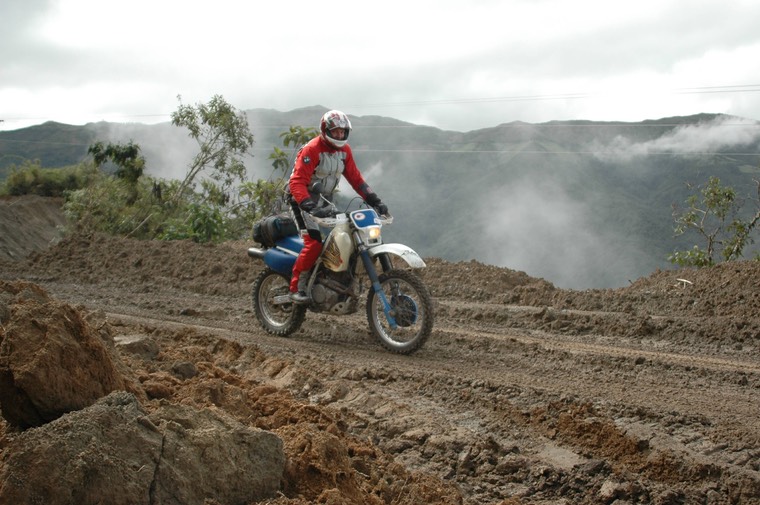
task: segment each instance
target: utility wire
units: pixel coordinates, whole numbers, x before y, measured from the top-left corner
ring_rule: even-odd
[[[527,101],[562,100],[591,98],[602,93],[579,92],[575,93],[542,94],[534,95],[519,95],[495,97],[458,98],[434,100],[417,100],[394,102],[384,102],[364,104],[357,104],[345,106],[345,108],[374,108],[400,106],[465,104]],[[744,84],[740,85],[730,85],[708,86],[685,88],[676,88],[669,92],[675,94],[703,94],[726,93],[747,93],[760,92],[760,84]],[[113,115],[122,118],[171,117],[166,113],[153,114]],[[22,121],[45,121],[49,118],[35,117],[13,117],[4,119],[13,122]]]
[[[561,150],[553,151],[510,149],[498,150],[476,149],[471,150],[457,149],[384,149],[352,148],[355,153],[391,153],[414,154],[520,154],[543,155],[608,155],[613,151],[603,150]],[[664,156],[682,155],[699,156],[722,156],[755,157],[760,156],[760,152],[733,152],[711,151],[675,151],[647,152],[643,155]],[[61,145],[86,147],[90,144],[59,142],[0,139],[0,142]],[[250,150],[256,152],[269,153],[272,149],[262,148],[254,148]],[[286,152],[295,152],[295,149],[282,149]]]
[[[350,106],[358,108],[365,107],[373,107],[419,105],[438,105],[516,101],[560,100],[561,99],[581,99],[595,96],[597,93],[565,93],[559,94],[525,95],[481,98],[468,98],[433,100],[423,101],[412,101],[366,104],[357,104]],[[688,88],[678,88],[671,91],[671,93],[678,94],[734,93],[741,92],[760,92],[760,84],[748,84],[742,85],[712,86]]]

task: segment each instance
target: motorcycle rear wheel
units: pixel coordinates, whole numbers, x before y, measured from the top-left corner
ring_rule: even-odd
[[[432,299],[427,289],[418,276],[411,271],[394,269],[379,275],[379,281],[383,292],[391,307],[393,317],[396,323],[396,328],[392,327],[385,314],[383,302],[374,290],[370,289],[367,299],[367,316],[370,328],[373,334],[387,350],[401,354],[409,354],[420,348],[425,342],[432,331],[434,320]]]
[[[298,330],[304,321],[307,309],[305,305],[299,305],[291,303],[281,304],[274,304],[274,298],[289,294],[289,279],[274,271],[267,268],[254,281],[252,289],[252,298],[254,314],[261,325],[268,333],[279,336],[286,337]]]

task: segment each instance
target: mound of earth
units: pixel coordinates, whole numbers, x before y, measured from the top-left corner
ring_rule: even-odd
[[[432,257],[419,273],[435,297],[436,328],[424,348],[409,357],[390,354],[372,339],[362,310],[347,318],[309,314],[303,328],[288,339],[269,336],[257,324],[250,306],[250,286],[262,267],[246,256],[247,241],[205,246],[188,242],[147,242],[98,235],[31,241],[0,264],[5,286],[0,297],[0,377],[3,381],[0,457],[0,496],[54,503],[93,503],[112,470],[122,475],[135,503],[319,503],[614,504],[760,503],[760,262],[734,262],[707,269],[658,271],[621,289],[566,291],[521,272],[470,262],[451,263]],[[0,250],[18,236],[4,218]],[[79,369],[55,355],[84,352]],[[240,469],[222,474],[225,482],[249,482],[224,487],[214,474],[220,467]],[[258,480],[255,461],[275,471]],[[23,398],[27,409],[13,410],[9,398]],[[39,236],[58,227],[39,223]],[[182,494],[168,483],[181,481]]]
[[[46,198],[32,195],[20,197],[0,197],[0,260],[22,260],[30,254],[44,249],[56,241],[63,234],[61,229],[65,224],[65,218],[61,210],[62,199],[54,198]]]

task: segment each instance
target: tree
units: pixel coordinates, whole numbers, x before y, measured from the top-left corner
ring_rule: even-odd
[[[760,181],[756,181],[758,197],[756,201],[758,208],[753,217],[746,219],[740,218],[740,211],[744,202],[738,198],[735,190],[730,187],[722,186],[718,177],[711,177],[705,185],[695,188],[697,193],[690,196],[686,201],[687,205],[685,209],[674,208],[675,230],[676,235],[682,235],[689,230],[697,232],[705,242],[704,249],[695,244],[692,249],[685,251],[676,251],[669,258],[670,262],[683,266],[692,266],[701,267],[714,265],[718,251],[723,261],[737,260],[742,257],[745,247],[755,241],[750,236],[760,221]]]
[[[207,104],[200,103],[194,106],[182,104],[179,96],[180,104],[178,108],[171,116],[173,125],[188,128],[190,137],[196,140],[200,148],[199,152],[193,160],[185,177],[174,196],[174,201],[178,203],[200,172],[210,168],[209,177],[221,185],[221,190],[225,192],[231,189],[236,181],[245,182],[246,171],[242,157],[250,153],[254,140],[245,114],[236,110],[219,95],[215,95]]]
[[[283,189],[286,183],[296,155],[302,146],[318,134],[314,128],[306,128],[299,126],[291,126],[288,131],[283,132],[279,136],[282,140],[283,146],[292,149],[288,152],[275,146],[269,157],[272,161],[273,171],[268,180],[260,179],[243,183],[239,188],[238,195],[241,201],[229,209],[231,221],[227,229],[231,231],[244,228],[237,223],[244,223],[245,229],[250,229],[250,223],[255,222],[265,216],[284,212],[286,208]]]
[[[106,161],[110,160],[118,167],[115,173],[116,177],[134,185],[143,173],[145,165],[145,158],[140,155],[140,147],[131,141],[127,144],[111,144],[105,145],[100,140],[88,148],[88,154],[92,155],[97,167],[101,167]]]
[[[193,107],[182,107],[174,122],[186,125],[202,147],[189,173],[182,182],[177,180],[159,181],[141,173],[145,161],[139,154],[139,146],[133,144],[119,145],[96,143],[88,149],[95,163],[87,163],[95,173],[85,188],[68,193],[64,208],[75,229],[101,232],[138,238],[170,240],[193,240],[199,242],[217,242],[230,239],[237,240],[250,233],[251,225],[262,216],[282,211],[284,178],[293,158],[302,145],[316,135],[316,130],[294,127],[281,134],[284,146],[293,148],[291,153],[275,147],[272,156],[274,170],[269,180],[247,181],[232,186],[246,175],[241,156],[252,146],[253,139],[244,116],[238,114],[217,96],[212,104]],[[115,174],[108,174],[97,168],[110,159],[119,167]],[[213,177],[204,177],[195,185],[194,178],[208,165],[212,170]],[[239,134],[238,140],[222,145],[230,139],[227,133]]]
[[[275,172],[281,169],[283,180],[289,176],[289,171],[293,165],[295,156],[303,145],[304,145],[318,134],[317,130],[311,127],[305,128],[301,126],[290,126],[289,130],[279,135],[285,147],[293,146],[293,152],[289,155],[284,151],[275,146],[272,154],[270,154],[269,159],[273,160],[272,164]]]
[[[140,147],[131,141],[127,144],[114,144],[110,143],[105,145],[100,140],[88,148],[88,154],[92,155],[97,169],[110,160],[118,167],[115,173],[117,178],[125,182],[129,191],[129,195],[126,204],[133,205],[137,198],[137,191],[136,187],[138,179],[142,176],[145,165],[145,158],[140,155]]]

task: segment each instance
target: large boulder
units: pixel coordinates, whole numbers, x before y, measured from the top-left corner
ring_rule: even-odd
[[[166,403],[149,417],[163,434],[162,458],[159,463],[155,486],[156,502],[171,505],[202,503],[205,498],[213,499],[222,504],[245,504],[271,497],[280,489],[285,463],[285,456],[282,439],[271,432],[247,427],[225,414],[207,409],[199,410],[185,406]]]
[[[0,282],[0,407],[3,417],[12,425],[23,429],[41,425],[57,418],[65,413],[86,407],[115,390],[130,390],[140,394],[121,373],[118,358],[111,350],[101,334],[90,326],[77,309],[51,298],[40,286],[26,282]]]
[[[10,436],[0,467],[0,503],[44,503],[48,505],[128,504],[201,505],[205,502],[223,505],[243,505],[273,497],[280,488],[285,462],[282,440],[272,433],[247,427],[225,415],[211,410],[178,405],[164,404],[150,415],[144,411],[133,395],[126,392],[114,392],[88,408],[67,414],[43,426]]]

